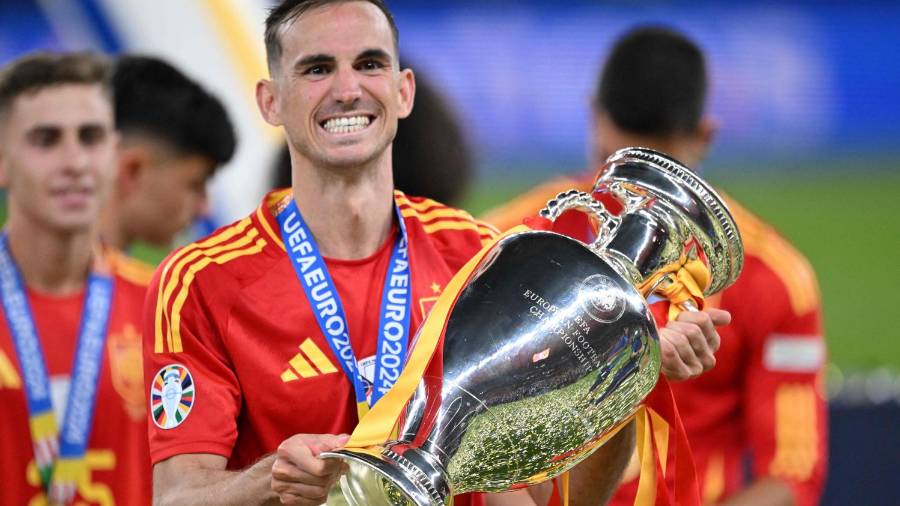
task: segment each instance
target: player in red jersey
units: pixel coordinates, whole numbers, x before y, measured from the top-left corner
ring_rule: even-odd
[[[293,196],[288,189],[270,193],[254,214],[168,257],[159,274],[157,307],[148,306],[153,327],[145,329],[145,335],[155,336],[149,354],[148,378],[161,379],[156,370],[170,363],[181,364],[193,379],[197,389],[197,405],[185,404],[184,423],[171,423],[178,430],[158,430],[167,411],[153,411],[156,430],[151,430],[152,460],[158,462],[182,453],[214,453],[227,457],[227,469],[244,469],[297,433],[334,434],[350,433],[358,421],[356,397],[326,337],[318,329],[313,309],[298,287],[275,216]],[[430,200],[406,196],[398,191],[394,198],[406,226],[411,285],[410,328],[417,328],[449,279],[494,233],[493,229],[476,221],[465,213]],[[372,389],[378,318],[365,317],[378,314],[393,245],[400,232],[395,225],[371,254],[357,259],[324,258],[347,317],[350,336],[361,336],[353,344],[368,391]],[[222,378],[220,367],[233,371]]]
[[[379,1],[284,1],[269,14],[266,33],[271,79],[259,82],[256,99],[266,121],[285,128],[292,160],[292,191],[270,193],[254,214],[172,254],[157,271],[145,315],[145,368],[151,408],[150,442],[154,473],[154,493],[158,504],[257,504],[280,501],[290,504],[320,504],[343,468],[338,461],[318,459],[318,453],[341,446],[364,412],[397,378],[409,339],[450,277],[495,233],[460,210],[394,192],[391,171],[391,143],[399,121],[412,109],[415,84],[412,71],[398,69],[396,28],[387,9]],[[510,502],[527,505],[544,498],[545,488],[489,496],[473,495],[456,498],[457,505]],[[588,461],[608,463],[617,474],[624,460],[601,458],[617,447],[609,443]],[[596,472],[596,483],[613,482],[609,473]]]
[[[0,320],[0,442],[1,504],[149,504],[150,481],[141,359],[140,318],[151,270],[100,244],[98,230],[99,209],[109,193],[114,176],[115,133],[107,64],[93,55],[41,55],[27,56],[6,66],[0,73],[0,181],[7,190],[8,222],[0,237],[0,298],[4,315]]]
[[[825,352],[816,279],[807,261],[770,226],[727,197],[727,202],[741,231],[745,249],[745,261],[742,274],[733,286],[707,301],[711,305],[729,310],[733,316],[732,323],[720,331],[722,339],[715,368],[697,379],[671,384],[691,445],[700,480],[702,496],[706,504],[816,504],[823,486],[826,463],[826,412],[821,383]],[[663,28],[645,27],[630,32],[617,42],[604,68],[595,100],[595,131],[593,136],[597,163],[625,146],[645,146],[664,151],[696,168],[708,150],[715,128],[711,118],[703,114],[706,86],[706,70],[701,50],[683,35]],[[485,216],[488,221],[502,227],[534,212],[557,193],[574,187],[589,192],[595,177],[593,173],[554,179]],[[559,223],[559,231],[582,238],[590,226],[580,215],[571,214]],[[612,504],[630,505],[636,486],[633,480],[618,493]],[[745,480],[745,457],[752,459],[752,479]],[[629,481],[637,470],[631,467]]]

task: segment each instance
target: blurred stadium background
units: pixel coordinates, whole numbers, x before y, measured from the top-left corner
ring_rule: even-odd
[[[711,106],[721,125],[720,138],[704,168],[706,176],[774,224],[808,256],[820,277],[830,357],[828,380],[832,417],[832,462],[825,504],[892,504],[897,488],[888,477],[900,464],[900,332],[892,316],[898,301],[900,238],[900,63],[900,4],[894,2],[783,1],[713,2],[588,1],[498,0],[432,2],[389,0],[401,31],[401,53],[450,96],[476,153],[478,176],[463,205],[476,214],[556,172],[582,170],[586,163],[587,106],[595,74],[612,39],[636,22],[660,22],[679,28],[698,40],[707,52],[712,73]],[[29,51],[91,49],[113,54],[130,50],[168,58],[225,100],[239,130],[239,152],[231,164],[216,177],[212,189],[214,220],[223,223],[252,210],[269,184],[269,169],[281,140],[279,132],[265,126],[256,112],[253,91],[256,80],[266,74],[261,32],[269,0],[0,0],[0,64]]]

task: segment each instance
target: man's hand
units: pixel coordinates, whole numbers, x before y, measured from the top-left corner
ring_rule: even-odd
[[[700,312],[682,311],[675,321],[671,321],[659,331],[661,356],[661,369],[668,379],[677,381],[693,378],[713,368],[716,363],[714,354],[720,347],[720,338],[715,327],[728,324],[731,320],[731,315],[725,310],[710,308]]]
[[[349,435],[320,435],[298,434],[282,442],[277,449],[276,458],[272,466],[271,488],[279,497],[283,504],[299,506],[317,506],[326,502],[328,491],[346,469],[346,464],[337,459],[322,459],[318,457],[320,453],[342,447],[349,440]]]

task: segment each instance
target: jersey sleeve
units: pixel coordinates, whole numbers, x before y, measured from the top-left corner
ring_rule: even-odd
[[[827,438],[826,405],[823,393],[822,376],[825,359],[825,351],[817,286],[811,270],[804,260],[785,269],[757,268],[746,289],[732,295],[744,299],[741,310],[751,314],[735,315],[735,321],[749,322],[748,328],[740,330],[749,338],[744,383],[744,425],[751,454],[754,478],[771,477],[784,480],[791,488],[798,505],[816,505],[824,483],[827,455],[826,442]],[[785,279],[784,273],[789,273],[791,279]]]
[[[218,287],[207,277],[196,277],[204,257],[189,247],[174,253],[158,268],[150,285],[144,310],[143,333],[144,375],[150,406],[150,418],[148,425],[151,460],[153,464],[178,454],[207,453],[230,457],[237,435],[236,422],[242,401],[241,390],[222,341],[223,331],[221,319],[227,312],[227,307],[217,307],[211,295],[216,294],[219,301],[224,287]]]

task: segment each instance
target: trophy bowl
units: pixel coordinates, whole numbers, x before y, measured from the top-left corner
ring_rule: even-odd
[[[486,253],[451,307],[444,331],[441,377],[425,376],[408,404],[395,439],[375,447],[324,452],[322,458],[340,458],[350,466],[329,497],[329,504],[442,506],[450,504],[453,495],[474,491],[501,492],[543,482],[566,471],[591,454],[614,428],[628,420],[657,382],[660,367],[658,332],[645,298],[668,278],[656,275],[689,258],[703,262],[711,272],[710,294],[732,283],[740,269],[742,250],[739,234],[727,209],[713,190],[677,162],[661,154],[644,149],[620,150],[610,159],[597,187],[620,200],[623,210],[615,216],[588,194],[570,191],[549,202],[541,214],[552,221],[567,210],[578,209],[596,217],[600,225],[596,240],[589,244],[549,231],[529,231],[503,237]]]

